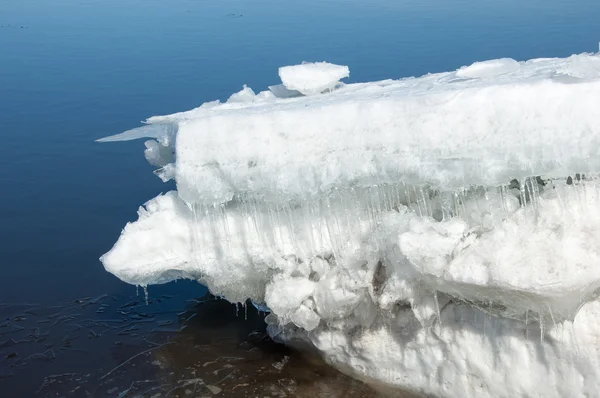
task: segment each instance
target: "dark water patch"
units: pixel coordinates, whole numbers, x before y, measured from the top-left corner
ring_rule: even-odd
[[[64,305],[24,304],[0,304],[0,388],[3,397],[212,397],[371,397],[378,396],[369,387],[338,372],[316,357],[308,357],[271,340],[265,332],[264,314],[250,304],[237,306],[209,295],[191,300],[168,295],[146,299],[140,296],[102,296],[79,299]]]

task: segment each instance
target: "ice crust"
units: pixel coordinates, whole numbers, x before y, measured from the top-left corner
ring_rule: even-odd
[[[595,172],[600,171],[600,55],[583,54],[561,59],[536,59],[524,62],[503,59],[480,62],[451,72],[393,81],[338,85],[344,70],[311,63],[279,69],[283,84],[257,94],[246,86],[223,103],[213,101],[187,112],[150,118],[144,126],[101,141],[116,141],[147,137],[145,156],[163,180],[176,179],[177,190],[162,194],[140,207],[137,221],[127,224],[115,246],[101,258],[106,269],[128,283],[146,286],[182,278],[196,279],[233,302],[249,298],[270,308],[268,319],[270,335],[287,342],[308,342],[336,367],[362,379],[425,394],[460,397],[595,396],[600,389],[600,180]],[[311,82],[313,91],[292,82]]]

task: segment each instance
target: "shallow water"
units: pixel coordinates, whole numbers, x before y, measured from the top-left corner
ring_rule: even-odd
[[[72,303],[55,305],[33,304],[5,304],[0,307],[0,316],[4,319],[0,326],[0,388],[11,396],[73,396],[161,397],[212,396],[243,397],[376,397],[380,393],[333,370],[316,357],[308,357],[270,340],[265,332],[264,315],[253,306],[237,306],[209,295],[184,302],[181,298],[165,295],[150,299],[147,305],[142,296],[102,296],[79,299]]]
[[[225,391],[239,381],[236,393],[251,397],[256,388],[289,390],[314,395],[322,389],[332,396],[361,396],[361,387],[321,366],[310,365],[279,347],[250,351],[259,358],[231,364],[238,372],[217,386],[221,371],[212,377],[199,365],[224,355],[239,355],[235,348],[252,322],[228,322],[213,335],[209,326],[221,319],[215,314],[205,314],[205,321],[176,334],[172,329],[183,325],[176,314],[186,309],[186,300],[205,294],[205,289],[190,281],[149,288],[151,304],[146,308],[142,296],[135,298],[138,314],[120,308],[135,290],[105,272],[97,258],[112,246],[125,222],[135,219],[138,206],[158,193],[174,188],[153,176],[141,153],[142,141],[100,146],[92,140],[136,126],[148,116],[185,110],[217,98],[225,99],[245,83],[258,91],[278,82],[277,66],[321,59],[350,66],[352,82],[399,77],[453,69],[483,59],[506,57],[520,59],[560,56],[598,49],[600,4],[597,0],[461,1],[328,0],[324,1],[159,0],[0,0],[0,186],[4,187],[0,198],[0,391],[2,396],[69,395],[117,396],[130,388],[125,397],[144,392],[182,394],[211,383]],[[187,340],[213,336],[208,352],[197,349]],[[150,349],[104,379],[99,377],[134,354]],[[291,358],[280,373],[273,373],[272,364],[281,362],[286,355]],[[165,306],[170,312],[148,318],[141,315]],[[163,354],[165,369],[151,363]],[[150,383],[139,369],[153,369]],[[73,302],[80,297],[99,297],[108,295],[92,304],[93,299]],[[155,348],[169,338],[176,338],[178,342]],[[291,381],[282,388],[277,377]],[[202,376],[204,384],[192,380]]]

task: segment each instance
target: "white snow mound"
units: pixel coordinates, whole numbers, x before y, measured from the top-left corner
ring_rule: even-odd
[[[246,86],[225,103],[209,102],[191,111],[148,119],[146,126],[104,139],[109,142],[147,137],[145,156],[163,180],[175,179],[178,189],[156,197],[140,208],[137,221],[127,224],[115,246],[100,259],[107,270],[130,284],[148,285],[183,278],[195,279],[232,301],[253,300],[267,305],[272,311],[267,320],[271,335],[288,342],[308,342],[336,367],[369,382],[439,397],[596,396],[600,390],[600,183],[600,55],[583,54],[561,59],[539,59],[522,62],[506,59],[479,62],[456,71],[413,78],[337,86],[348,72],[328,64],[306,64],[280,69],[283,84],[257,94]]]

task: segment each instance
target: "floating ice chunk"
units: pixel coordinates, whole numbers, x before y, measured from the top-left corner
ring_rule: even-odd
[[[346,66],[337,65],[325,62],[318,62],[314,63],[304,63],[299,65],[279,67],[279,75],[284,86],[289,90],[294,90],[306,95],[312,95],[321,93],[324,91],[333,89],[338,84],[340,80],[349,76],[349,68]]]

